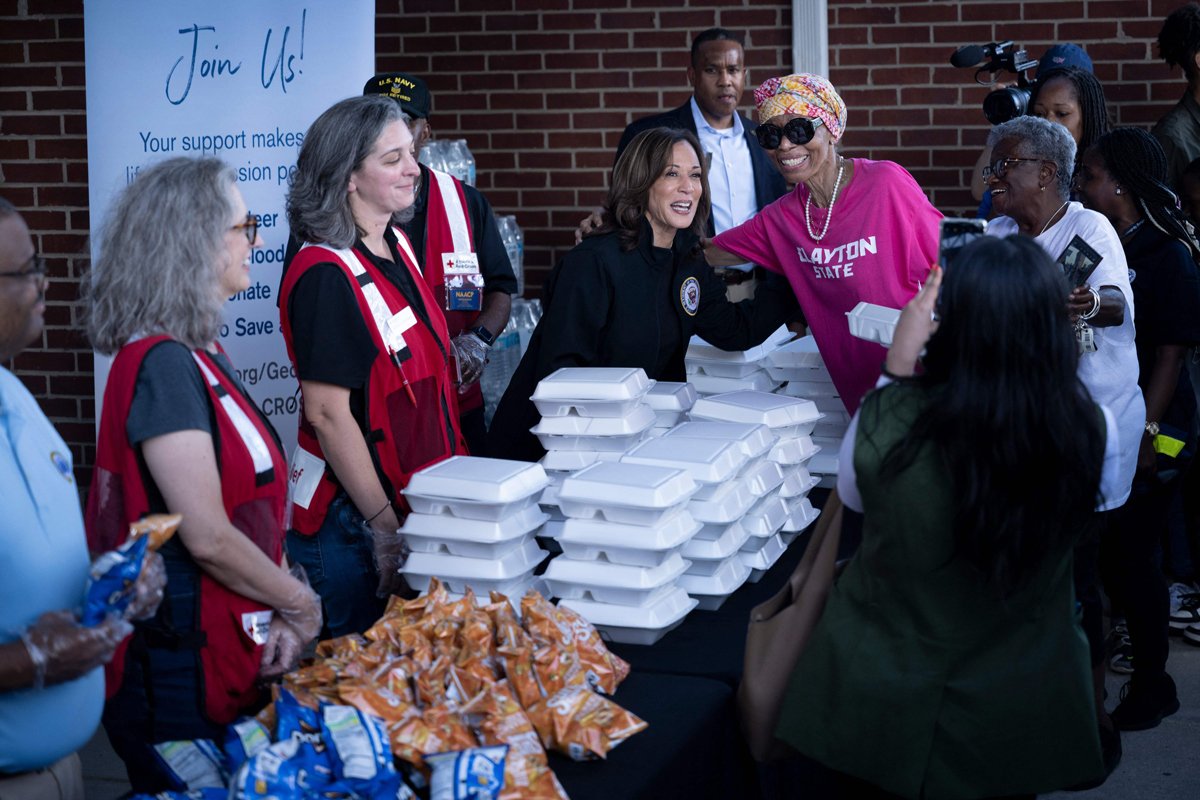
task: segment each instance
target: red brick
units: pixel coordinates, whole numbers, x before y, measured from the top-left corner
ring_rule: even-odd
[[[897,63],[896,57],[897,53],[896,48],[868,47],[866,48],[843,48],[838,53],[838,64],[849,66],[872,65],[893,65]]]
[[[62,164],[55,162],[13,162],[0,165],[0,173],[5,183],[57,183],[63,181],[64,173]]]
[[[831,28],[828,35],[831,48],[831,61],[836,59],[840,48],[851,45],[868,45],[870,29],[863,27],[840,27],[835,29]]]
[[[656,28],[656,13],[649,12],[602,11],[599,15],[599,29],[607,31],[623,31]]]
[[[57,40],[48,42],[28,42],[29,60],[34,63],[59,62],[82,63],[84,59],[83,41],[69,41]]]
[[[0,117],[0,135],[36,136],[45,135],[60,135],[62,128],[62,119],[59,115],[38,114],[19,114],[9,113]]]
[[[591,12],[574,12],[572,13],[546,13],[541,15],[542,29],[548,31],[566,31],[571,32],[593,30],[598,30],[599,15]]]
[[[523,73],[515,75],[518,90],[571,89],[573,82],[573,74],[569,72],[535,72],[533,73]]]
[[[28,14],[32,16],[65,15],[79,16],[80,12],[80,5],[78,0],[27,0]]]
[[[43,186],[38,189],[37,195],[39,204],[45,206],[82,206],[88,203],[88,193],[86,187]]]
[[[576,72],[574,76],[575,89],[620,88],[628,88],[631,84],[631,73],[627,71],[617,71],[590,72]]]
[[[604,50],[630,47],[630,35],[626,32],[590,32],[588,33],[576,33],[572,35],[572,46],[578,50]]]
[[[491,94],[489,100],[489,108],[493,110],[516,110],[520,111],[533,110],[543,110],[546,105],[546,97],[543,93],[530,92],[526,93],[512,92],[501,92]]]
[[[572,127],[586,129],[593,128],[608,129],[626,126],[624,113],[605,111],[598,111],[594,112],[578,112],[571,115]]]
[[[29,93],[25,91],[0,91],[0,111],[7,112],[21,112],[29,110]]]
[[[692,36],[685,32],[679,31],[634,31],[632,45],[636,49],[671,51],[680,50],[689,54]]]
[[[584,70],[595,69],[599,67],[599,54],[594,52],[569,52],[565,53],[552,53],[546,55],[546,68],[554,70]],[[531,67],[535,69],[540,67]]]
[[[567,33],[548,33],[537,32],[533,33],[516,33],[514,49],[518,52],[533,50],[568,50],[571,46],[571,36]]]
[[[655,51],[648,52],[636,51],[606,51],[601,54],[602,66],[607,69],[626,69],[631,70],[654,69],[660,66],[660,54]]]
[[[985,5],[974,6],[963,3],[937,2],[926,5],[915,5],[901,6],[897,9],[898,15],[897,23],[904,25],[917,23],[922,24],[931,24],[955,22],[961,19],[968,19],[969,10],[980,8],[986,12],[1002,4],[990,2]],[[1018,12],[1013,16],[1019,16],[1019,4],[1013,3]],[[998,14],[995,18],[1002,18]]]
[[[518,157],[519,164],[521,169],[565,169],[574,166],[572,153],[564,151],[559,152],[553,151],[537,151],[535,152],[521,152]],[[611,154],[609,160],[611,165]]]
[[[519,54],[491,54],[486,57],[487,69],[494,70],[533,71],[542,69],[542,56],[537,53],[521,53]],[[572,54],[553,54],[546,56],[550,61],[546,67],[557,69],[563,67],[558,61],[569,59]]]
[[[57,37],[57,29],[55,21],[51,19],[18,18],[7,18],[0,30],[0,41],[17,41],[52,40]]]
[[[34,145],[35,158],[48,158],[85,159],[87,155],[86,139],[78,138],[49,138],[35,140]]]
[[[696,32],[713,26],[714,21],[712,12],[707,10],[664,10],[659,13],[659,25],[662,29],[681,28],[692,30]]]
[[[491,13],[509,11],[514,11],[514,4],[513,0],[458,0],[458,12],[480,12]],[[523,2],[522,6],[528,6],[529,2]]]
[[[727,9],[721,11],[721,26],[735,30],[760,27],[771,27],[782,26],[779,8],[751,8],[749,9]],[[790,21],[790,13],[787,17]]]
[[[32,92],[33,107],[35,111],[56,110],[75,110],[85,106],[85,92],[81,90],[36,90]]]

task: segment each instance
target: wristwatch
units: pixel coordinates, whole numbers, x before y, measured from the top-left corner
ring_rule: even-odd
[[[469,330],[489,347],[494,344],[496,337],[486,327],[479,325]]]
[[[1151,437],[1159,436],[1160,426],[1158,422],[1154,421],[1147,421],[1145,425],[1145,432]]]

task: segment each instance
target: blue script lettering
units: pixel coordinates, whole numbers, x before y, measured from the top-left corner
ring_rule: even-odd
[[[165,91],[168,101],[174,105],[181,105],[190,93],[196,72],[201,30],[215,32],[215,26],[201,26],[194,24],[190,27],[178,29],[179,35],[191,35],[191,50],[185,85],[181,93],[177,93],[177,98],[173,96],[172,85],[178,68],[184,60],[185,56],[180,56],[171,68],[166,80]],[[241,69],[241,61],[235,64],[229,59],[220,59],[215,58],[201,58],[199,64],[201,78],[215,78],[223,74],[234,75]],[[214,43],[213,48],[214,53],[220,46]]]

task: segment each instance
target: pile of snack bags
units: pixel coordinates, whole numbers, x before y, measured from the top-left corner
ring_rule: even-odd
[[[480,605],[471,591],[454,601],[435,577],[427,594],[411,601],[393,597],[381,619],[362,636],[352,635],[318,643],[315,658],[284,677],[270,704],[256,716],[231,725],[222,748],[211,741],[162,743],[155,748],[184,791],[155,797],[206,800],[341,798],[556,800],[567,796],[549,766],[546,750],[551,748],[578,760],[598,758],[648,725],[608,698],[630,671],[627,663],[608,651],[593,626],[570,609],[555,606],[534,590],[522,597],[519,617],[507,598],[493,591],[488,604]]]

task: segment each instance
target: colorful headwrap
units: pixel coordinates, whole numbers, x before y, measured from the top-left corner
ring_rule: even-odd
[[[760,121],[764,122],[782,114],[791,114],[820,119],[824,124],[835,142],[842,138],[847,116],[846,106],[831,83],[823,77],[809,72],[768,79],[754,91],[754,95]]]

